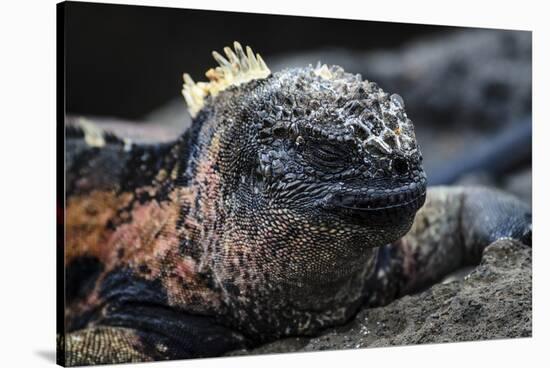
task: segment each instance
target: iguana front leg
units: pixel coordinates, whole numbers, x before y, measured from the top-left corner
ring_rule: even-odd
[[[463,267],[479,264],[484,248],[500,238],[511,238],[530,246],[532,229],[531,211],[527,205],[514,197],[505,193],[487,188],[469,187],[431,187],[428,191],[427,199],[424,206],[417,214],[412,227],[408,234],[396,242],[379,248],[376,271],[367,283],[367,300],[369,305],[385,305],[400,296],[418,291],[440,280],[445,276]]]
[[[117,308],[110,308],[106,315],[92,325],[80,330],[70,332],[58,337],[59,350],[65,360],[62,364],[69,366],[124,363],[219,356],[228,351],[244,348],[247,343],[242,335],[226,327],[219,325],[210,317],[195,315],[173,311],[165,307],[157,306],[143,306],[131,303]]]

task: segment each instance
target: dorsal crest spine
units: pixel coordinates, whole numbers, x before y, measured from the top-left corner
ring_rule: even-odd
[[[204,105],[207,96],[215,96],[220,92],[232,86],[237,86],[256,79],[263,79],[269,76],[271,72],[260,55],[254,53],[250,47],[246,45],[246,53],[239,42],[234,41],[234,51],[229,47],[224,47],[224,52],[227,58],[215,51],[212,52],[213,57],[220,66],[209,69],[205,74],[209,81],[195,83],[188,73],[183,73],[184,82],[182,92],[190,113],[193,118],[199,112]]]

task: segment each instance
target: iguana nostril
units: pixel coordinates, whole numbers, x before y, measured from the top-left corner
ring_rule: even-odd
[[[400,175],[403,175],[407,173],[409,168],[408,164],[406,160],[402,158],[395,158],[393,161],[393,167],[396,173]]]

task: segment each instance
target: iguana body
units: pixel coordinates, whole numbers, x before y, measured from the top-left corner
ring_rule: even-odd
[[[512,237],[530,243],[531,222],[528,208],[510,196],[486,189],[434,188],[426,193],[426,181],[411,121],[407,118],[401,98],[336,67],[310,67],[271,74],[260,58],[236,44],[234,52],[226,48],[228,60],[215,53],[220,67],[208,72],[210,83],[194,83],[187,76],[184,95],[194,117],[192,127],[174,142],[160,145],[138,145],[98,131],[84,121],[80,128],[68,127],[66,154],[66,336],[62,344],[68,365],[171,359],[218,355],[285,336],[314,334],[326,327],[348,321],[362,304],[380,305],[430,284],[457,268],[477,262],[484,247],[497,238]]]

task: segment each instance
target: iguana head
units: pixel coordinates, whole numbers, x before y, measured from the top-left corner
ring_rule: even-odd
[[[201,102],[196,120],[218,121],[215,129],[202,128],[211,132],[217,151],[215,159],[220,178],[222,203],[227,212],[225,220],[231,222],[231,234],[223,234],[230,245],[251,256],[250,264],[256,262],[270,265],[268,278],[274,283],[303,287],[334,282],[371,265],[373,257],[372,248],[397,240],[409,230],[416,212],[425,203],[426,177],[421,165],[422,157],[416,141],[412,124],[405,112],[401,96],[387,94],[373,82],[363,81],[360,76],[347,73],[340,67],[312,66],[281,71],[256,78],[240,77],[245,82],[217,88],[223,84],[224,69],[234,80],[242,65],[261,65],[251,61],[252,51],[245,53],[237,43],[235,52],[225,50],[229,60],[216,55],[219,65],[212,86],[203,83],[200,94],[195,83],[183,87],[189,104]]]

